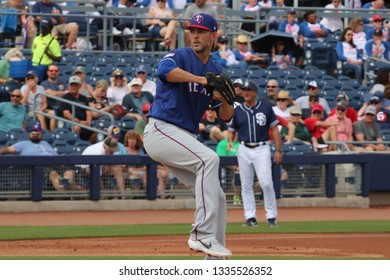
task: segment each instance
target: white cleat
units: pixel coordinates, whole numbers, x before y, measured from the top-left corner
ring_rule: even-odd
[[[228,257],[232,255],[231,251],[227,249],[219,243],[214,237],[200,240],[193,240],[189,239],[188,242],[189,248],[195,251],[202,252],[203,252],[208,255],[215,257]]]

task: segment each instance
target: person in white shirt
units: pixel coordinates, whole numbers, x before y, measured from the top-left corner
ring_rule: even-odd
[[[123,97],[129,92],[130,92],[130,88],[127,84],[127,79],[124,75],[123,71],[119,69],[115,69],[111,75],[110,82],[110,86],[107,91],[107,97],[109,105],[113,105],[122,104]]]
[[[343,23],[341,18],[329,17],[331,18],[325,17],[324,16],[320,22],[320,24],[321,24],[326,27],[329,31],[329,32],[333,33],[337,31],[342,31],[343,29]],[[329,10],[325,10],[325,13],[332,13],[332,14],[341,12],[341,9],[345,9],[345,7],[341,4],[341,0],[332,0],[332,3],[325,6],[325,9],[336,9],[336,11]]]
[[[135,77],[141,79],[143,83],[142,87],[142,91],[146,91],[151,93],[154,97],[156,94],[156,83],[153,81],[149,79],[147,79],[148,73],[146,68],[144,65],[140,65],[136,67],[135,73]],[[130,83],[128,85],[130,88]]]
[[[272,108],[275,114],[289,120],[290,114],[289,104],[290,104],[292,100],[291,99],[289,96],[289,94],[287,91],[281,90],[277,95],[276,104],[277,105],[272,107]]]

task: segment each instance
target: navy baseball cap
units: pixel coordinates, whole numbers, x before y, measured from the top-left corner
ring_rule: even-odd
[[[245,80],[242,86],[241,85],[241,89],[246,89],[253,90],[257,92],[258,90],[258,88],[255,82],[251,80]]]
[[[36,123],[31,127],[28,129],[28,132],[32,132],[34,131],[41,132],[42,134],[43,130],[39,122]]]
[[[212,32],[216,32],[218,28],[217,21],[210,15],[203,13],[199,13],[201,14],[196,14],[191,20],[190,24],[187,29],[192,28],[197,28],[207,30]]]

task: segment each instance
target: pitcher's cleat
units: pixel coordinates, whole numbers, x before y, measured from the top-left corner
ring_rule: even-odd
[[[208,255],[210,255],[216,257],[228,257],[232,255],[231,251],[227,249],[219,243],[216,239],[212,237],[212,238],[203,239],[199,240],[193,240],[189,239],[188,242],[189,248],[195,251],[202,252],[203,252]]]

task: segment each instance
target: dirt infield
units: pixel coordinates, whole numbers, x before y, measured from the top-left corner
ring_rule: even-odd
[[[260,229],[266,225],[262,222],[258,228],[258,233],[252,234],[228,234],[227,239],[227,247],[232,250],[235,256],[272,256],[342,258],[390,258],[390,234],[386,233],[320,234],[262,234]],[[186,243],[189,236],[177,236],[131,237],[43,240],[30,240],[6,242],[0,242],[0,256],[144,256],[201,256],[189,250]],[[0,226],[32,226],[65,225],[97,225],[187,223],[191,224],[193,219],[193,210],[165,210],[163,211],[134,211],[112,212],[72,212],[38,213],[0,213]],[[279,222],[281,225],[284,221],[357,220],[390,220],[390,207],[382,208],[358,209],[344,208],[283,208],[279,210]],[[228,222],[243,222],[243,209],[229,209],[228,214]],[[259,209],[259,221],[264,215],[263,209]],[[146,241],[149,246],[144,246]]]

